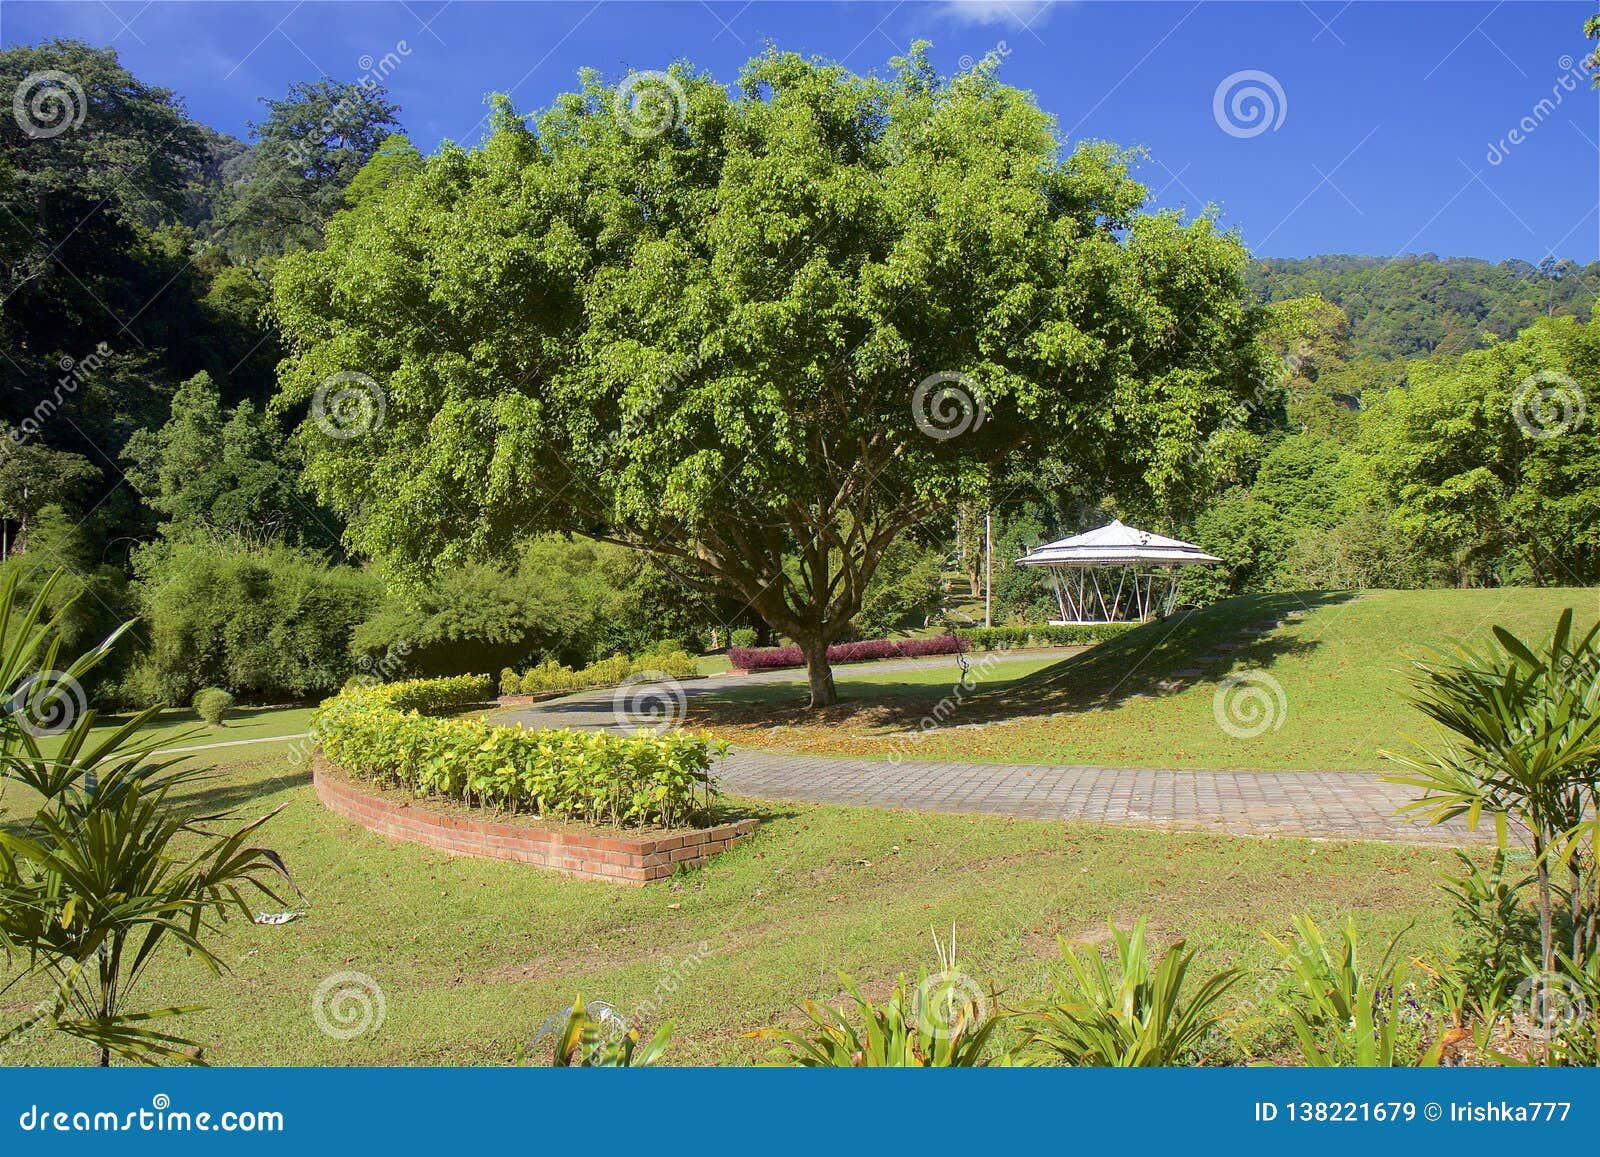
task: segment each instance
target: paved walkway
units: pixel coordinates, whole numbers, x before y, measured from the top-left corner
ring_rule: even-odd
[[[1437,828],[1395,817],[1395,810],[1414,796],[1410,788],[1384,782],[1377,773],[1172,771],[1088,766],[1047,766],[839,759],[740,749],[728,757],[718,777],[724,790],[754,798],[850,804],[944,812],[974,813],[1259,836],[1287,836],[1455,844],[1492,840],[1492,824],[1470,834],[1460,820]]]
[[[1492,840],[1492,824],[1470,833],[1460,820],[1437,828],[1394,816],[1397,808],[1413,797],[1412,789],[1384,782],[1379,773],[1325,772],[1173,771],[1069,765],[1055,766],[847,759],[737,748],[719,768],[719,784],[730,793],[767,800],[835,803],[954,813],[978,813],[1256,836],[1283,836],[1451,844]],[[640,723],[618,724],[617,691],[587,692],[503,712],[500,718],[532,727],[570,727],[630,732]],[[686,698],[734,686],[792,680],[793,671],[713,678],[683,685]],[[934,660],[874,664],[873,672],[942,665]]]

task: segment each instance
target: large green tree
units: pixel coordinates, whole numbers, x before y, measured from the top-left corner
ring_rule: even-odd
[[[836,699],[824,649],[851,624],[879,564],[899,534],[950,514],[1004,472],[1051,454],[1130,511],[1153,512],[1194,493],[1195,449],[1256,374],[1255,314],[1242,293],[1243,248],[1209,220],[1142,212],[1148,191],[1130,176],[1131,156],[1103,143],[1068,147],[1029,94],[999,83],[993,59],[951,80],[935,75],[920,47],[883,78],[772,50],[750,63],[731,91],[684,66],[607,87],[595,73],[532,123],[500,102],[484,149],[446,149],[417,174],[332,220],[323,249],[286,258],[274,281],[276,312],[293,349],[281,371],[284,405],[311,403],[314,419],[301,426],[309,482],[349,521],[349,545],[417,570],[497,551],[538,530],[578,531],[646,550],[692,585],[734,594],[805,650],[814,705]],[[359,387],[372,395],[365,407],[330,411],[330,399]]]

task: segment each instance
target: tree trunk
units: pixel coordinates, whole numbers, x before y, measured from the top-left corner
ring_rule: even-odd
[[[809,640],[800,643],[806,662],[810,696],[810,707],[814,709],[834,705],[837,701],[837,693],[827,656],[827,642],[818,640]]]

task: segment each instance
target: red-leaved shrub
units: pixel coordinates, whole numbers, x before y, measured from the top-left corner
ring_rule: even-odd
[[[943,634],[930,637],[901,640],[878,639],[834,644],[827,649],[828,662],[838,664],[896,658],[918,658],[959,652],[968,649],[966,641],[952,634]],[[732,667],[752,671],[804,666],[804,654],[798,646],[765,648],[729,648],[728,655]]]

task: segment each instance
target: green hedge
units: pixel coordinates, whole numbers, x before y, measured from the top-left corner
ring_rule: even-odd
[[[494,696],[494,681],[487,674],[412,680],[392,683],[364,683],[359,679],[346,687],[345,693],[359,692],[396,710],[426,713],[488,701]]]
[[[351,687],[321,705],[312,720],[312,734],[330,762],[361,779],[482,806],[625,827],[685,826],[710,803],[716,792],[710,777],[711,760],[727,748],[703,735],[640,732],[627,737],[570,730],[531,730],[493,725],[480,719],[436,717],[418,713],[414,705],[438,706],[481,699],[490,685],[487,676]]]
[[[634,661],[619,654],[576,670],[554,661],[547,661],[520,674],[507,667],[501,672],[500,691],[506,695],[569,692],[616,686],[631,676],[645,673],[679,679],[698,677],[698,662],[683,650],[665,653],[647,654]]]
[[[1067,646],[1091,645],[1108,640],[1135,628],[1141,624],[1122,623],[1053,626],[1047,625],[956,628],[954,634],[973,643],[976,648]]]

